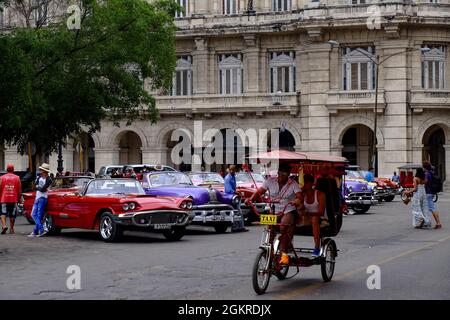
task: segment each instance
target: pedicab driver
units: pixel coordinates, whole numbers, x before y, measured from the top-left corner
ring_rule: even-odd
[[[280,229],[281,234],[280,238],[280,249],[282,253],[280,264],[289,264],[289,259],[288,252],[289,246],[292,240],[295,229],[295,222],[298,217],[298,213],[297,208],[303,208],[303,197],[298,182],[290,178],[291,169],[288,164],[280,164],[278,172],[278,177],[269,177],[260,188],[256,191],[254,195],[247,200],[248,202],[258,195],[262,195],[268,191],[273,202],[280,202],[275,204],[275,213],[279,213],[286,207],[284,216],[282,217]],[[294,202],[296,206],[288,205],[290,202]]]

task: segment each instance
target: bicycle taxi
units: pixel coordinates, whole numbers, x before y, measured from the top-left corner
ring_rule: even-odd
[[[335,242],[332,238],[338,235],[342,225],[342,216],[345,206],[342,202],[338,186],[342,185],[339,180],[345,177],[345,169],[347,165],[347,161],[344,157],[325,156],[321,154],[275,150],[270,152],[257,154],[249,157],[249,159],[257,160],[260,164],[266,162],[277,161],[290,164],[293,174],[298,176],[301,188],[303,174],[311,174],[316,177],[317,185],[321,185],[319,190],[325,192],[327,213],[324,219],[326,223],[321,223],[320,236],[321,249],[319,257],[311,258],[312,248],[295,247],[291,241],[289,256],[289,265],[281,265],[279,261],[281,256],[279,243],[281,219],[287,206],[280,212],[275,212],[274,200],[269,200],[267,213],[259,214],[256,209],[254,213],[260,217],[260,224],[265,225],[262,235],[261,243],[254,263],[252,276],[253,288],[257,294],[265,294],[272,274],[280,280],[288,279],[289,268],[295,267],[297,272],[289,277],[290,279],[299,273],[300,268],[320,265],[322,277],[325,282],[331,281],[334,273],[335,261],[338,254],[338,250]],[[300,226],[296,224],[295,235],[312,237],[312,226],[308,225]],[[321,183],[325,178],[329,183]]]

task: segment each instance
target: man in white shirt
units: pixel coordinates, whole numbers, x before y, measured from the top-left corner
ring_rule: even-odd
[[[284,216],[282,217],[280,231],[281,231],[280,242],[280,249],[282,253],[280,264],[289,264],[289,259],[288,252],[289,246],[292,240],[295,229],[295,222],[298,216],[297,208],[303,208],[303,197],[298,182],[289,178],[291,171],[289,164],[280,164],[277,177],[269,177],[264,183],[249,200],[251,200],[258,195],[264,195],[267,191],[272,202],[278,202],[274,204],[275,209],[274,213],[278,213],[284,210]],[[295,206],[290,204],[294,202]]]
[[[48,164],[44,163],[39,168],[40,172],[40,176],[36,180],[35,184],[36,190],[36,195],[32,211],[32,217],[35,222],[35,227],[32,233],[27,237],[39,237],[44,235],[44,228],[42,222],[44,216],[45,208],[47,204],[48,193],[48,189],[52,182],[51,178],[49,177],[50,167]]]

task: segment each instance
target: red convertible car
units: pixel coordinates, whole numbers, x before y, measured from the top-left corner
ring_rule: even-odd
[[[43,223],[47,234],[56,234],[65,228],[76,228],[97,230],[104,241],[109,242],[119,241],[125,230],[140,231],[151,231],[162,232],[167,239],[176,241],[181,239],[185,233],[185,228],[193,219],[191,199],[147,196],[139,182],[133,179],[88,179],[81,189],[75,188],[57,189],[49,192],[46,212]],[[32,192],[24,195],[25,202],[24,207],[25,214],[30,217],[35,195]]]

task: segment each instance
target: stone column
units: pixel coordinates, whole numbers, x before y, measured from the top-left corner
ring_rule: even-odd
[[[4,150],[4,158],[5,166],[9,164],[13,164],[15,168],[16,171],[22,171],[26,170],[27,167],[28,169],[28,157],[27,155],[21,156],[17,151],[17,147],[13,146],[14,147],[6,147]]]
[[[441,178],[444,180],[445,178],[444,186],[444,190],[446,191],[450,191],[450,145],[444,145],[445,153],[445,168],[446,176]]]
[[[208,68],[208,56],[207,43],[206,39],[202,38],[196,38],[195,43],[196,49],[193,54],[194,83],[194,95],[204,94],[208,94],[208,84],[209,80],[207,76]]]
[[[379,123],[384,123],[383,129],[386,154],[389,154],[384,163],[379,160],[379,176],[386,176],[391,174],[392,168],[395,168],[411,161],[409,157],[409,146],[412,145],[412,141],[410,124],[408,120],[408,109],[407,100],[408,84],[410,75],[408,71],[410,53],[405,52],[392,57],[385,61],[382,66],[379,76],[381,81],[384,85],[386,102],[387,104],[384,115],[379,115]],[[410,42],[406,40],[393,39],[381,41],[376,50],[382,59],[394,54],[405,51],[410,47]]]
[[[62,148],[62,155],[64,172],[69,171],[71,172],[74,171],[74,149],[69,147],[70,148]],[[58,154],[59,153],[55,152],[51,154],[49,159],[49,163],[51,167],[51,171],[56,173],[57,171],[58,164],[57,162],[58,158]]]
[[[171,158],[170,160],[170,155],[168,154],[169,150],[168,148],[160,147],[161,148],[156,148],[142,149],[142,153],[143,163],[146,164],[152,164],[157,165],[155,164],[168,165],[172,165]]]
[[[195,6],[196,8],[196,14],[207,14],[208,12],[208,7],[209,1],[207,0],[196,0]]]
[[[118,165],[119,163],[119,156],[120,148],[96,148],[94,149],[95,153],[95,168],[96,172],[98,172],[102,166],[111,165]]]
[[[329,72],[330,68],[330,53],[331,47],[329,44],[317,43],[313,43],[305,48],[308,56],[308,73],[314,77],[314,81],[309,84],[309,109],[307,113],[309,133],[308,138],[308,150],[328,154],[330,150],[330,129],[329,112],[326,105],[328,96],[327,93],[330,88]]]
[[[244,36],[244,39],[246,47],[243,53],[244,61],[244,93],[256,93],[260,91],[259,84],[260,81],[259,76],[259,68],[254,66],[260,66],[259,59],[260,50],[259,45],[259,40],[254,34]]]

